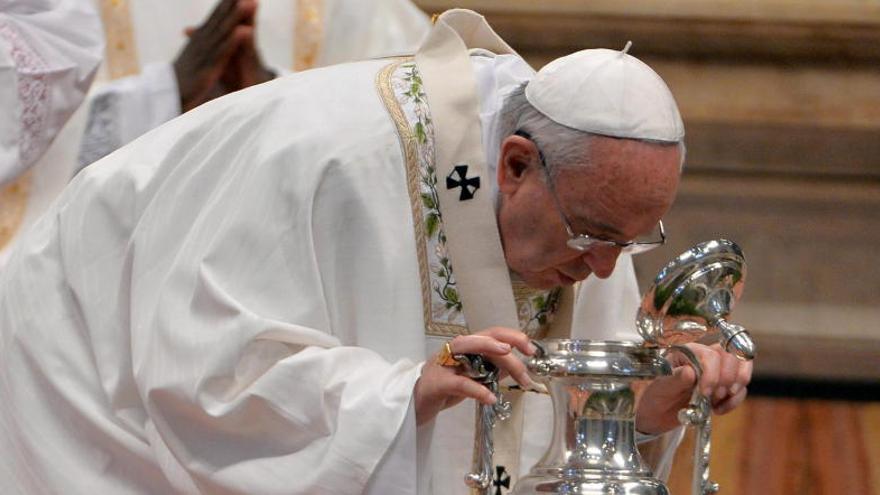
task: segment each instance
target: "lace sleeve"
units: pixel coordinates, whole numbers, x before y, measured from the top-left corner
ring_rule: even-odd
[[[170,63],[158,63],[145,66],[140,74],[118,79],[103,85],[93,91],[86,103],[89,109],[86,127],[77,158],[79,170],[111,153],[119,148],[180,114],[180,99],[174,72]]]
[[[77,162],[77,170],[81,169],[111,153],[123,145],[118,118],[120,114],[119,105],[119,93],[105,92],[97,95],[90,101],[88,119],[78,155]]]
[[[28,45],[15,28],[0,17],[0,38],[8,45],[9,54],[17,70],[17,88],[20,112],[20,131],[18,143],[20,164],[9,175],[16,176],[35,161],[46,147],[45,123],[50,101],[48,86],[46,80],[47,65],[41,56]],[[1,176],[0,183],[5,182]]]
[[[0,104],[3,110],[0,114],[0,185],[8,183],[20,175],[40,158],[84,98],[102,58],[104,48],[103,33],[99,17],[91,0],[59,0],[47,1],[21,0],[0,0]]]

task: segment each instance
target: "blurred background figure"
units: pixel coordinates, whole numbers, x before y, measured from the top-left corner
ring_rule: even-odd
[[[107,41],[105,57],[92,92],[33,170],[27,184],[14,184],[8,199],[0,207],[0,269],[4,265],[18,234],[35,221],[78,170],[165,122],[209,100],[288,72],[367,58],[413,52],[430,26],[429,17],[407,0],[261,0],[187,0],[114,0],[18,1],[0,0],[0,6],[32,12],[40,5],[85,4],[65,9],[83,18],[51,17],[58,25],[56,33],[76,32],[75,40],[87,47],[93,38],[90,75],[99,62],[102,31]],[[92,4],[99,10],[104,29],[95,18],[83,21]],[[16,174],[4,172],[5,162],[0,162],[0,178]],[[66,105],[68,116],[77,105]],[[87,85],[79,90],[81,99]]]
[[[102,11],[109,42],[105,78],[112,81],[99,87],[91,99],[89,119],[78,157],[78,167],[85,166],[160,124],[213,98],[266,81],[282,73],[355,60],[414,51],[430,24],[426,15],[407,0],[262,0],[194,0],[183,4],[171,0],[129,1],[105,2]]]
[[[60,130],[83,100],[101,61],[104,44],[99,18],[90,0],[1,0],[0,5],[0,251],[11,240],[24,218],[27,200],[33,181],[29,170],[47,150]]]

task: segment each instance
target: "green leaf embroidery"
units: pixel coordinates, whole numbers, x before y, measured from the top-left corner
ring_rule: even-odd
[[[424,126],[421,122],[417,122],[414,127],[414,131],[417,141],[421,144],[425,144],[427,137]]]
[[[434,213],[427,214],[425,221],[427,234],[429,237],[433,237],[436,233],[438,229],[440,224],[438,215]]]

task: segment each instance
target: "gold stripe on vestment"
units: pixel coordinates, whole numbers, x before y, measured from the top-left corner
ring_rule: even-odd
[[[21,225],[27,208],[29,194],[31,187],[32,177],[32,173],[29,171],[20,176],[14,181],[0,189],[0,250],[6,247],[13,238]]]
[[[100,0],[101,15],[106,41],[106,58],[105,62],[110,79],[115,79],[140,73],[140,68],[128,0]]]
[[[425,322],[426,334],[434,336],[451,337],[470,333],[466,326],[434,319],[432,312],[432,302],[431,275],[427,250],[428,236],[426,229],[420,185],[421,177],[421,165],[419,161],[418,139],[401,106],[392,84],[392,77],[403,63],[413,63],[413,57],[404,57],[396,60],[383,68],[377,75],[376,82],[377,90],[397,129],[405,166],[406,179],[414,230],[423,306],[423,317]],[[514,281],[512,285],[517,309],[529,304],[532,298],[543,293],[549,298],[551,293],[529,287],[522,282]],[[548,325],[543,323],[539,328],[527,329],[527,323],[520,321],[524,331],[532,338],[540,338],[546,333]]]
[[[413,61],[412,56],[395,61],[383,68],[377,75],[376,83],[379,94],[396,126],[405,164],[406,180],[413,222],[423,304],[423,315],[427,334],[432,335],[452,337],[469,333],[466,327],[433,321],[431,311],[431,291],[427,252],[427,235],[422,215],[422,206],[419,186],[420,176],[418,157],[417,139],[412,130],[394,93],[391,81],[392,76],[401,64]]]
[[[293,70],[298,71],[306,70],[314,67],[322,46],[324,31],[324,0],[294,0],[296,4],[296,16],[294,28],[294,59]]]

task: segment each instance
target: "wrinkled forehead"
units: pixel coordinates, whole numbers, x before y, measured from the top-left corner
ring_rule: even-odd
[[[631,223],[637,217],[643,217],[646,224],[652,223],[654,217],[662,216],[669,208],[674,200],[680,176],[681,149],[678,145],[649,143],[631,140],[597,137],[584,152],[591,163],[586,167],[573,166],[561,168],[555,182],[558,193],[573,216],[589,217],[622,230],[631,230],[625,224]]]
[[[660,194],[669,192],[670,187],[674,189],[677,185],[680,174],[681,147],[674,143],[658,143],[603,137],[593,137],[585,152],[591,166],[587,168],[592,180],[596,183],[646,194],[656,193]]]

